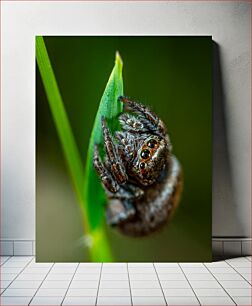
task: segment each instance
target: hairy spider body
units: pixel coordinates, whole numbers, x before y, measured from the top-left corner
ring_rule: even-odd
[[[156,231],[170,219],[178,203],[182,187],[182,173],[180,164],[175,156],[171,154],[172,147],[164,123],[148,107],[123,97],[118,98],[124,103],[125,109],[133,113],[124,113],[120,115],[119,120],[123,130],[115,133],[116,142],[108,129],[105,118],[102,118],[102,124],[106,156],[103,162],[99,155],[99,149],[96,144],[94,151],[93,164],[100,178],[109,200],[107,208],[107,220],[110,225],[115,226],[123,233],[130,236],[144,236]]]

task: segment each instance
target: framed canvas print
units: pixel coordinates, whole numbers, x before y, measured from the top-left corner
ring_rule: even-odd
[[[87,262],[124,262],[211,261],[212,209],[212,36],[37,36],[36,41],[36,250],[37,261]]]

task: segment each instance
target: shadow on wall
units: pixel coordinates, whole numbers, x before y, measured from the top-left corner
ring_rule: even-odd
[[[243,233],[244,231],[241,220],[239,218],[238,208],[236,195],[234,194],[233,183],[233,177],[232,168],[230,160],[230,153],[228,143],[226,112],[226,108],[227,102],[225,98],[225,92],[223,86],[223,82],[221,66],[221,47],[215,42],[213,42],[213,183],[212,187],[213,211],[212,235],[215,236],[215,232],[224,233],[220,236],[232,236],[233,231]],[[215,253],[214,248],[212,253]]]

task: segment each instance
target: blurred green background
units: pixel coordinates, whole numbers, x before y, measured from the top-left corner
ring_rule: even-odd
[[[160,231],[148,237],[135,239],[127,237],[106,225],[106,232],[116,261],[210,261],[212,257],[211,247],[212,183],[212,40],[210,36],[186,37],[125,37],[106,37],[45,37],[45,42],[75,138],[85,166],[88,143],[99,102],[114,64],[114,58],[116,50],[120,52],[123,62],[124,94],[149,106],[166,122],[173,147],[173,151],[182,164],[184,175],[184,189],[179,207],[172,221]],[[88,253],[85,245],[81,214],[64,159],[39,72],[37,67],[36,72],[36,251],[37,261],[88,261]]]

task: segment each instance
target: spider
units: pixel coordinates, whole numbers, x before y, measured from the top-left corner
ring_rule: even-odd
[[[104,138],[105,154],[104,162],[100,157],[98,144],[94,146],[93,165],[101,180],[103,186],[108,197],[107,214],[107,221],[110,225],[118,228],[123,234],[135,237],[148,235],[156,231],[163,226],[172,215],[179,201],[182,188],[182,172],[180,164],[176,157],[171,153],[172,148],[166,127],[162,120],[146,106],[122,96],[118,98],[124,105],[124,110],[129,112],[124,112],[119,116],[119,120],[122,130],[116,132],[113,137],[103,116],[101,120]]]

